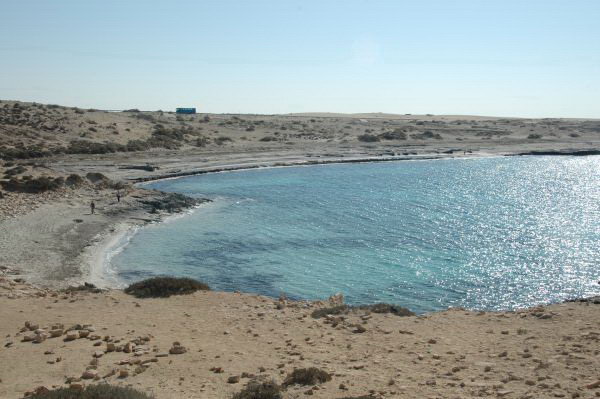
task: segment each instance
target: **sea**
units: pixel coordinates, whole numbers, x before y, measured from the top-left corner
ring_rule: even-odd
[[[153,182],[146,187],[212,200],[192,211],[142,228],[127,236],[105,267],[111,279],[121,286],[152,276],[165,275],[192,277],[208,283],[214,290],[239,291],[277,297],[282,293],[291,299],[318,300],[342,292],[348,304],[393,303],[421,313],[456,307],[484,310],[510,310],[600,294],[600,156],[523,156],[363,163],[267,168],[209,174]]]

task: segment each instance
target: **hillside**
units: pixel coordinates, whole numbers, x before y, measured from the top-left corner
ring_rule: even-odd
[[[136,110],[113,112],[10,101],[0,101],[0,159],[25,159],[64,154],[97,154],[157,150],[226,150],[237,151],[260,150],[267,148],[298,148],[306,145],[332,148],[371,145],[390,148],[432,146],[476,149],[483,146],[539,143],[546,144],[558,143],[570,145],[596,145],[600,140],[600,120],[550,119],[520,119],[462,116],[367,114],[330,114],[246,115],[212,114],[178,115],[168,112],[141,112]]]

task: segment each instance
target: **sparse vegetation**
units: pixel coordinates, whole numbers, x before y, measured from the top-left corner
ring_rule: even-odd
[[[375,303],[377,304],[352,306],[348,305],[341,305],[313,310],[310,316],[316,319],[324,317],[328,315],[341,315],[349,313],[356,310],[367,311],[375,313],[390,313],[399,316],[414,316],[415,313],[406,308],[396,305],[381,303]]]
[[[420,133],[411,134],[410,137],[414,139],[421,139],[419,140],[428,139],[434,139],[441,140],[442,136],[438,133],[434,133],[431,131],[427,130],[426,132]]]
[[[400,129],[396,129],[390,132],[386,132],[379,135],[380,138],[386,140],[406,140],[407,136],[405,132]]]
[[[65,182],[64,178],[60,177],[52,178],[54,177],[41,176],[36,178],[32,178],[29,176],[25,176],[21,178],[16,178],[14,177],[7,181],[0,182],[4,190],[16,192],[38,193],[57,190],[63,187]]]
[[[226,142],[232,142],[233,140],[232,138],[225,136],[220,136],[214,139],[214,140],[216,144],[221,145],[225,143]]]
[[[332,380],[331,374],[323,370],[313,367],[307,368],[296,369],[286,377],[283,386],[287,387],[287,386],[296,384],[301,385],[315,385],[323,383]]]
[[[123,291],[130,295],[132,295],[138,298],[165,298],[174,295],[184,295],[193,293],[197,291],[203,291],[210,290],[208,285],[199,281],[189,278],[178,278],[165,276],[163,277],[156,277],[140,281],[130,285]]]
[[[78,187],[82,186],[85,182],[83,178],[80,175],[76,174],[70,174],[65,180],[65,185],[71,187]]]
[[[269,381],[263,382],[256,380],[251,380],[246,386],[243,390],[237,393],[233,397],[233,399],[282,399],[281,388],[275,381]]]
[[[83,390],[79,390],[66,387],[62,387],[54,390],[39,390],[28,398],[32,399],[152,399],[155,397],[129,387],[115,386],[107,384],[87,385]]]
[[[328,315],[334,315],[347,314],[349,311],[350,307],[347,305],[340,305],[338,306],[318,309],[314,310],[311,314],[311,317],[318,319],[324,317]]]
[[[541,139],[542,137],[542,135],[540,134],[534,133],[527,135],[527,139],[533,140],[536,139]]]
[[[358,140],[362,142],[376,142],[380,141],[379,137],[371,134],[363,134],[358,136]]]

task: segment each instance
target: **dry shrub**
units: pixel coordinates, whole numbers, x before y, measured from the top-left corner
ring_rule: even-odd
[[[332,380],[331,374],[323,370],[313,367],[310,368],[306,368],[296,369],[286,377],[283,386],[296,385],[294,384],[305,385],[315,385],[323,383]]]
[[[358,140],[362,142],[376,142],[380,141],[379,137],[369,134],[358,135]]]
[[[251,380],[243,390],[237,393],[233,397],[233,399],[282,399],[281,391],[281,387],[273,381],[263,382],[256,380]]]
[[[162,277],[155,277],[140,281],[130,285],[123,291],[130,295],[132,295],[138,298],[165,298],[174,295],[184,295],[193,293],[197,291],[205,291],[210,290],[209,286],[202,282],[189,278],[179,278],[164,276]]]
[[[78,390],[64,387],[48,391],[40,390],[32,396],[29,396],[30,399],[153,399],[154,397],[129,387],[113,386],[106,384],[99,384],[97,385],[89,385],[82,390]]]
[[[353,311],[359,310],[364,311],[369,311],[375,313],[388,313],[400,316],[414,316],[415,313],[406,308],[401,306],[383,303],[375,303],[377,304],[352,306],[346,305],[341,305],[325,308],[317,309],[312,312],[311,316],[316,319],[324,317],[328,315],[338,315],[347,314]]]

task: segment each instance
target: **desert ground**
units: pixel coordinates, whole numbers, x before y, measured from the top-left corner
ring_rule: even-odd
[[[102,286],[102,264],[107,247],[131,227],[159,221],[167,216],[202,203],[136,186],[142,181],[226,170],[342,162],[363,162],[537,154],[600,154],[600,120],[564,119],[530,119],[465,116],[318,113],[281,115],[177,114],[159,111],[113,112],[1,100],[0,107],[0,332],[4,338],[0,350],[0,398],[19,398],[34,388],[105,382],[130,385],[155,394],[157,398],[228,398],[254,376],[281,380],[295,367],[319,367],[333,374],[332,380],[314,387],[289,386],[283,397],[343,398],[357,396],[423,398],[505,397],[509,398],[600,397],[600,307],[592,302],[559,304],[516,312],[490,313],[456,310],[409,317],[361,312],[346,314],[343,319],[311,318],[311,311],[328,304],[298,302],[279,306],[277,300],[238,293],[203,292],[166,299],[135,299],[116,289],[97,293],[63,291],[67,287],[89,282]],[[90,325],[101,338],[65,340],[66,335],[35,343],[24,341],[26,321],[39,327]],[[137,356],[107,349],[107,343],[123,344],[132,340],[145,350]],[[79,380],[97,351],[96,375],[90,379]],[[163,356],[176,340],[188,349],[184,354]],[[239,382],[227,383],[228,377],[240,376]],[[96,205],[94,215],[89,208],[92,200]],[[364,326],[365,331],[357,334],[357,325]],[[118,378],[122,368],[127,376]]]

